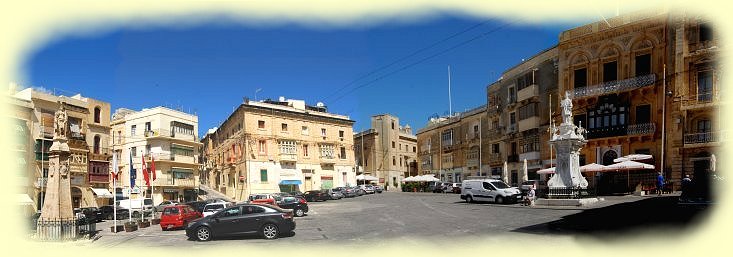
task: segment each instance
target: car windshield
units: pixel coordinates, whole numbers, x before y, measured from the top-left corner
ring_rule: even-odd
[[[152,199],[144,199],[144,205],[153,205],[153,203]]]
[[[165,210],[164,208],[163,215],[167,215],[178,214],[179,212],[178,208],[166,208]]]
[[[496,181],[494,182],[490,182],[491,184],[492,185],[498,189],[501,189],[510,188],[507,184],[501,181]]]

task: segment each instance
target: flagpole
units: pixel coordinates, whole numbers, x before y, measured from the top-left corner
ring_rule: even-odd
[[[116,185],[117,165],[117,156],[115,151],[113,149],[113,168],[112,166],[113,172],[113,206],[113,218],[114,232],[117,233],[117,221],[116,216],[117,212],[116,197]]]

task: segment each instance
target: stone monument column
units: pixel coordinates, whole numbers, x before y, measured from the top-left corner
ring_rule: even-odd
[[[569,94],[566,90],[565,98],[561,102],[563,122],[559,127],[552,127],[550,144],[554,146],[557,151],[556,157],[557,159],[555,173],[548,182],[548,187],[553,188],[587,188],[588,182],[582,175],[579,168],[579,151],[587,142],[582,134],[586,131],[581,127],[575,126],[572,122],[572,101],[569,97]]]
[[[72,203],[70,189],[70,179],[69,161],[70,153],[67,141],[66,131],[67,127],[67,114],[63,102],[59,102],[60,108],[55,114],[54,131],[54,135],[53,142],[50,148],[49,163],[49,171],[47,185],[47,189],[38,223],[37,234],[40,240],[50,240],[73,239],[76,235],[76,220],[72,208]]]

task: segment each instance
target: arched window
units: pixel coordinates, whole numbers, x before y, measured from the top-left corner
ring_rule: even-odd
[[[95,135],[94,138],[93,148],[93,152],[96,154],[99,154],[100,150],[100,142],[101,140],[99,135]]]
[[[95,107],[94,110],[94,122],[96,123],[100,123],[101,121],[101,109],[99,107]]]
[[[603,155],[602,162],[603,160],[603,165],[609,165],[614,164],[614,159],[618,158],[618,154],[613,150],[607,150]]]

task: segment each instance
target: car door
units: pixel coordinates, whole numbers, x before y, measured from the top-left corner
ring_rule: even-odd
[[[482,182],[482,189],[480,190],[481,192],[482,198],[486,199],[487,200],[493,201],[495,197],[496,193],[496,192],[493,186],[488,182]]]
[[[218,213],[212,218],[211,223],[212,232],[217,236],[228,235],[232,235],[240,233],[243,229],[243,218],[242,211],[240,206],[236,206],[234,207],[228,208]]]
[[[265,213],[265,209],[259,206],[253,205],[248,205],[246,206],[242,206],[242,213],[243,217],[242,228],[241,233],[245,233],[258,232],[260,227],[264,224],[264,219],[263,214]]]

